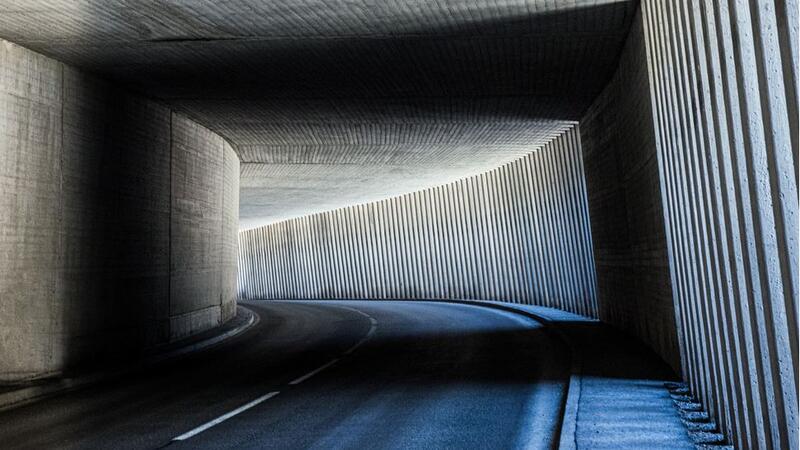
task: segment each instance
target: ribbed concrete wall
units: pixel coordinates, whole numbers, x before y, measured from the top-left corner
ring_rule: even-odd
[[[0,41],[0,380],[14,380],[55,374],[83,362],[100,362],[111,356],[125,357],[132,352],[217,325],[232,314],[235,301],[235,260],[238,225],[238,158],[219,137],[158,103],[127,93],[99,79],[5,41]],[[202,281],[202,291],[189,289]]]
[[[797,157],[797,39],[797,2],[687,1],[645,0],[632,28],[617,74],[581,123],[598,272],[600,317],[630,330],[647,341],[669,361],[677,360],[673,342],[677,338],[683,375],[724,432],[738,448],[797,448],[797,302],[798,226]],[[674,307],[674,325],[669,325],[670,308],[663,282],[669,276]],[[623,268],[636,278],[627,278],[615,265]],[[651,220],[662,213],[662,224]]]
[[[596,315],[595,276],[578,131],[574,127],[532,154],[490,172],[439,187],[377,202],[304,217],[240,233],[239,290],[243,298],[295,299],[320,298],[412,299],[442,298],[491,299],[551,306],[591,316]]]
[[[580,123],[581,138],[598,281],[598,313],[600,318],[640,338],[654,349],[676,369],[680,371],[680,355],[677,335],[660,189],[659,171],[650,97],[645,44],[641,18],[637,16],[633,23],[631,33],[620,57],[619,66],[614,76],[586,113]]]
[[[798,254],[797,128],[798,124],[797,2],[762,0],[755,2],[709,0],[702,2],[645,0],[642,7],[649,62],[662,184],[678,326],[681,338],[684,375],[739,448],[798,448],[798,342],[797,338]]]

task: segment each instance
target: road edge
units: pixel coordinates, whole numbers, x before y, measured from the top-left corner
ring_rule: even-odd
[[[561,421],[559,429],[556,449],[565,450],[572,450],[577,449],[576,437],[578,407],[581,394],[582,363],[579,352],[569,337],[559,329],[558,321],[544,315],[517,306],[536,307],[532,305],[519,305],[502,302],[494,302],[482,300],[441,300],[437,299],[428,301],[479,306],[518,314],[540,322],[548,326],[550,330],[563,342],[570,352],[570,377],[567,384],[565,396],[561,406]]]
[[[176,348],[150,355],[129,366],[112,370],[48,380],[43,382],[0,393],[0,412],[13,409],[72,391],[87,387],[97,383],[110,380],[165,361],[175,359],[204,351],[216,346],[249,330],[260,321],[260,316],[253,310],[241,305],[237,305],[237,315],[242,312],[248,316],[242,324],[218,334],[201,340],[189,342]],[[191,341],[191,337],[186,339]]]

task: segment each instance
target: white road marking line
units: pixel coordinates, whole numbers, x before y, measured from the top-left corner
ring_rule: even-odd
[[[338,307],[349,310],[356,313],[370,320],[371,325],[368,332],[361,340],[344,352],[342,356],[348,355],[352,353],[367,341],[374,335],[377,330],[378,321],[371,316],[357,309],[353,308],[347,306],[337,305]]]
[[[264,395],[221,416],[177,437],[173,438],[172,441],[181,441],[186,440],[208,429],[233,417],[279,394],[279,391],[274,391]]]
[[[337,363],[339,360],[337,357],[322,366],[294,380],[289,383],[291,385],[295,385],[300,383],[310,378],[320,372]]]
[[[374,324],[370,329],[366,336],[354,345],[344,352],[344,355],[348,355],[352,353],[362,345],[368,341],[372,336],[375,332],[377,327]]]
[[[274,391],[264,395],[217,418],[172,439],[172,441],[181,441],[186,440],[253,407],[279,394],[281,391]],[[373,336],[377,330],[378,321],[367,314],[353,308],[345,307],[362,315],[369,319],[371,324],[369,331],[360,341],[344,353],[346,355],[351,353],[361,346]],[[337,363],[340,358],[335,358],[324,365],[290,382],[289,385],[296,385],[312,377],[322,371]]]

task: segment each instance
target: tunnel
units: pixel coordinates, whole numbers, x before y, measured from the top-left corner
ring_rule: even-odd
[[[798,0],[91,0],[0,0],[0,447],[55,448],[553,449],[798,449]]]

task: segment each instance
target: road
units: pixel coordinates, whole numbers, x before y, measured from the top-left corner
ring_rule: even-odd
[[[477,306],[429,302],[245,302],[262,320],[247,332],[216,347],[178,360],[162,363],[123,378],[0,413],[0,448],[209,448],[346,449],[478,448],[482,449],[553,448],[560,425],[561,407],[568,378],[568,355],[560,341],[540,323],[515,314]]]

